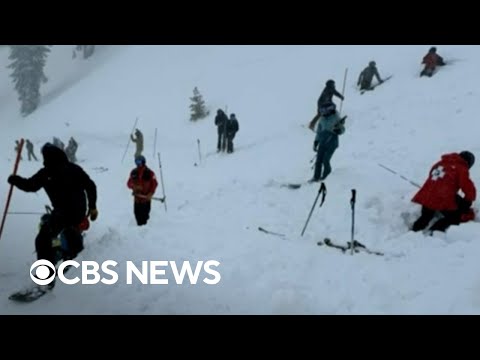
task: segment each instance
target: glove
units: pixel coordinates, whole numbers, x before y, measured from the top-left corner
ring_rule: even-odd
[[[464,212],[468,211],[471,207],[472,206],[472,202],[465,199],[460,196],[457,196],[456,199],[457,205],[460,211]]]
[[[16,175],[12,175],[10,176],[9,176],[8,180],[7,180],[10,185],[15,186],[19,183],[20,177]]]
[[[138,185],[134,185],[132,189],[133,191],[133,195],[135,195],[140,194],[142,190],[142,186]]]
[[[96,209],[90,209],[88,215],[91,221],[95,221],[97,219],[98,215],[98,210]]]
[[[316,152],[318,151],[318,145],[319,145],[318,141],[315,141],[314,144],[314,148],[313,146],[314,152]]]

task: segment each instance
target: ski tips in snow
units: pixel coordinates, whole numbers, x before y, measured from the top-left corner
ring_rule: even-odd
[[[330,238],[326,238],[322,241],[317,242],[318,247],[319,246],[325,246],[337,249],[341,251],[342,253],[346,253],[347,251],[352,250],[352,243],[350,242],[349,241],[347,245],[343,245],[335,244]],[[384,256],[385,254],[381,252],[371,250],[366,247],[366,246],[355,240],[353,246],[354,253],[358,253],[362,252],[373,255],[380,256]]]
[[[301,188],[302,188],[302,186],[309,184],[309,182],[299,183],[284,183],[278,182],[274,180],[272,180],[268,182],[266,186],[269,187],[275,187],[286,188],[292,190],[297,190]]]
[[[286,184],[282,187],[286,187],[290,189],[297,190],[295,189],[300,189],[302,186],[302,184]]]
[[[286,235],[270,231],[265,229],[261,227],[258,228],[259,231],[264,233],[267,234],[279,237],[285,238],[286,236]]]
[[[390,75],[383,79],[383,81],[374,85],[369,89],[360,90],[360,94],[362,95],[366,93],[367,92],[375,90],[378,86],[380,86],[391,79],[393,76],[394,75]]]

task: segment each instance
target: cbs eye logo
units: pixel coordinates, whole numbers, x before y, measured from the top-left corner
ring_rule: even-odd
[[[47,285],[51,283],[54,279],[56,274],[55,268],[53,264],[47,260],[38,260],[31,265],[30,272],[30,276],[33,282],[34,282],[38,285]]]

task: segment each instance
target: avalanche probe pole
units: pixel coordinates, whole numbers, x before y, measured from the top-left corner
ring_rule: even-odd
[[[10,204],[11,198],[13,191],[13,185],[11,185],[9,191],[7,198],[5,209],[3,214],[2,221],[0,227],[0,240],[2,235],[5,223],[8,210]],[[16,175],[17,173],[18,168],[24,143],[24,139],[21,139],[19,145],[17,152],[17,155],[14,167],[13,175]]]

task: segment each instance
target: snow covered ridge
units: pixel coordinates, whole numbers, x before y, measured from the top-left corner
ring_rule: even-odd
[[[9,189],[6,180],[13,166],[15,139],[31,139],[36,151],[54,136],[64,140],[73,135],[79,142],[78,161],[98,187],[98,218],[86,233],[85,248],[76,260],[81,265],[66,272],[65,277],[80,280],[75,286],[57,282],[55,289],[29,305],[12,303],[7,296],[32,282],[28,271],[36,259],[34,245],[40,215],[9,215],[0,243],[0,314],[480,314],[479,223],[470,222],[433,236],[409,232],[409,226],[420,214],[420,208],[410,201],[441,154],[468,150],[480,157],[478,109],[480,72],[480,46],[437,46],[444,59],[459,59],[454,64],[444,67],[433,78],[420,78],[421,61],[431,44],[420,46],[127,46],[98,49],[88,61],[72,60],[71,48],[53,47],[44,71],[49,80],[42,89],[42,102],[35,112],[22,119],[17,98],[7,72],[0,72],[0,165],[4,170],[0,182],[0,203],[4,203]],[[327,80],[334,78],[341,89],[345,68],[349,69],[342,112],[348,116],[346,131],[332,160],[333,171],[325,182],[328,190],[323,207],[317,204],[304,235],[300,236],[318,191],[317,185],[305,185],[294,191],[277,184],[304,183],[313,176],[312,164],[314,133],[306,128],[316,112],[316,101]],[[161,152],[168,209],[154,201],[148,227],[136,227],[131,193],[125,184],[134,165],[134,147],[130,146],[121,163],[135,118],[143,133],[147,165],[159,175],[154,138],[157,131],[156,150]],[[167,286],[143,286],[141,279],[151,283],[150,262],[162,260],[175,261],[179,275],[186,260],[194,275],[199,261],[218,260],[221,282],[211,287],[203,279],[216,279],[201,266],[195,287],[189,285],[194,278],[185,273],[182,286],[177,286],[172,266],[155,266],[166,273],[154,278],[170,280]],[[237,115],[240,125],[233,154],[217,153],[217,130],[213,122],[216,110],[225,109]],[[385,256],[348,252],[317,244],[327,238],[345,246],[351,239],[351,189],[357,189],[354,239]],[[118,265],[112,268],[119,277],[115,285],[81,286],[85,260],[98,262],[100,279],[113,279],[100,266],[112,258]],[[10,212],[41,212],[49,201],[43,192],[32,194],[14,190]],[[358,74],[374,59],[382,77],[393,74],[392,79],[362,96],[357,87]],[[190,121],[189,97],[197,86],[211,115],[195,122]],[[19,165],[19,176],[32,176],[43,164],[25,159]],[[132,273],[132,285],[126,283],[126,265],[130,260],[143,275]],[[471,169],[471,178],[477,186],[480,182],[479,164]],[[0,48],[0,62],[4,69],[9,62]],[[409,182],[383,168],[379,163],[405,177]],[[263,233],[259,228],[284,236]]]

